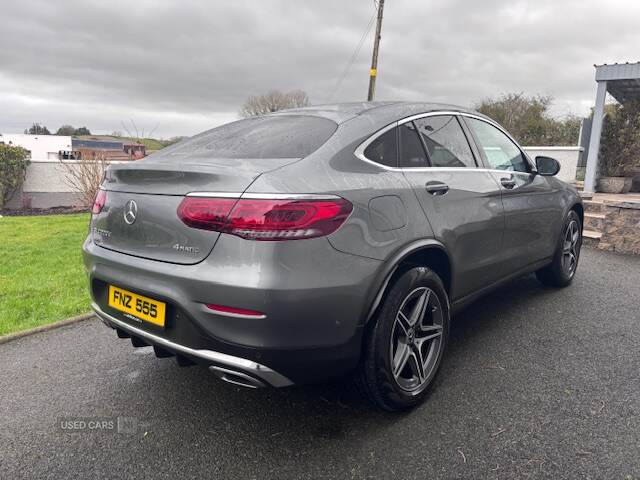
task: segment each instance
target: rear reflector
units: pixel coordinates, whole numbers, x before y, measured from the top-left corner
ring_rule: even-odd
[[[329,235],[341,226],[352,211],[352,204],[346,200],[339,197],[323,199],[298,200],[294,199],[244,199],[185,197],[178,208],[178,216],[186,224],[192,227],[236,235],[246,239],[268,241],[304,239]]]
[[[261,312],[245,309],[226,306],[213,304],[206,304],[207,308],[213,311],[224,315],[245,317],[264,318],[267,317]]]
[[[92,209],[92,214],[99,214],[104,206],[106,202],[106,200],[107,194],[105,190],[99,189],[96,195]]]

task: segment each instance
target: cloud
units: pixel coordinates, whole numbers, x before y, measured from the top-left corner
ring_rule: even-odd
[[[118,1],[61,0],[50,1],[11,1],[3,7],[3,30],[0,35],[0,131],[20,131],[33,121],[45,122],[51,130],[63,123],[87,126],[96,131],[122,130],[121,121],[132,119],[141,127],[163,136],[190,134],[233,119],[247,96],[273,89],[305,89],[314,103],[326,102],[374,11],[373,0],[308,2],[273,1]],[[554,95],[557,113],[587,113],[595,94],[593,63],[635,61],[640,37],[635,21],[640,15],[640,2],[616,0],[607,2],[606,8],[597,0],[536,1],[386,0],[376,99],[429,100],[471,105],[484,97],[515,91]],[[337,101],[362,100],[366,96],[372,36],[370,31],[361,52],[333,99]]]

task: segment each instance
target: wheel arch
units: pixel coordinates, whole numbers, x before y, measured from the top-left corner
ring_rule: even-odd
[[[427,266],[433,269],[443,281],[447,294],[451,296],[454,280],[454,270],[451,258],[445,246],[440,242],[434,239],[427,239],[414,242],[402,248],[386,261],[376,283],[375,294],[369,303],[369,307],[365,312],[364,323],[367,323],[373,317],[394,279],[412,266]]]
[[[580,202],[576,202],[571,206],[569,210],[571,210],[575,211],[578,215],[580,219],[580,224],[582,230],[584,227],[584,207],[582,203]]]

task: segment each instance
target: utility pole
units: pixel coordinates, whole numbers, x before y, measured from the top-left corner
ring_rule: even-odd
[[[386,0],[378,0],[378,10],[376,30],[374,42],[373,52],[370,73],[368,94],[367,101],[374,101],[375,85],[377,74],[377,69],[379,46],[381,35],[381,30],[383,14],[384,2]]]

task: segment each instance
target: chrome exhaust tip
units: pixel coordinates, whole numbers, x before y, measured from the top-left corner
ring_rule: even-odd
[[[272,387],[287,387],[294,383],[282,374],[266,366],[251,360],[208,349],[195,349],[168,339],[156,334],[138,328],[114,317],[103,311],[96,303],[91,303],[92,309],[112,328],[116,327],[132,337],[132,341],[140,346],[155,345],[175,355],[178,363],[187,363],[183,360],[197,359],[199,364],[211,365],[210,370],[224,381],[249,388]],[[165,352],[158,351],[161,355]],[[223,365],[227,368],[217,365]]]
[[[208,369],[222,380],[228,383],[248,388],[263,388],[267,386],[264,383],[257,379],[240,371],[234,371],[221,367],[212,365]]]

